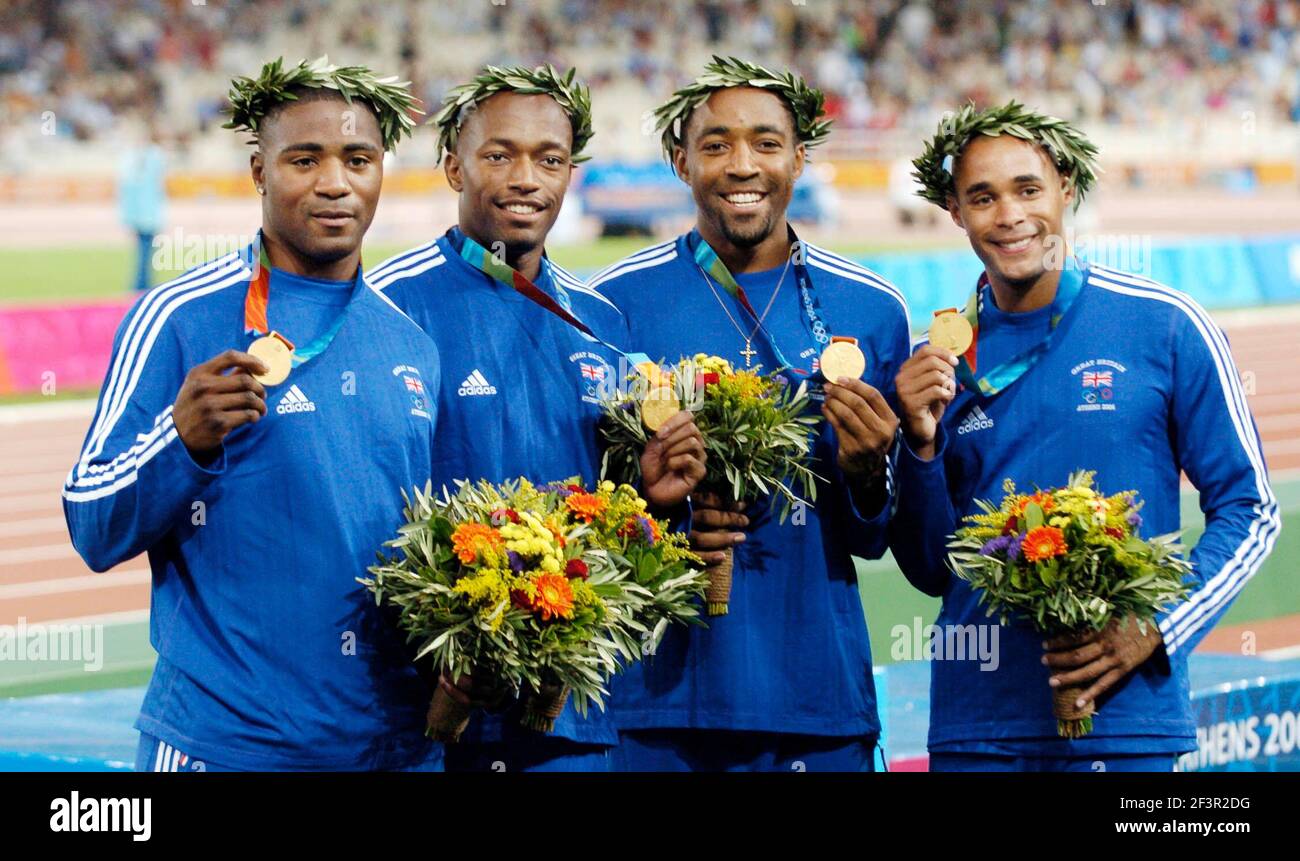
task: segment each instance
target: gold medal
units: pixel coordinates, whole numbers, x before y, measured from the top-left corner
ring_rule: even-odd
[[[647,393],[641,404],[641,417],[646,428],[652,432],[656,432],[673,416],[681,410],[681,405],[672,388],[668,386],[657,386]]]
[[[834,383],[841,378],[860,379],[866,370],[866,359],[855,338],[832,337],[832,342],[822,353],[820,359],[820,368],[823,376],[829,383]]]
[[[929,342],[960,356],[968,351],[973,341],[974,333],[970,322],[954,308],[935,312],[929,331]]]
[[[249,346],[247,352],[261,361],[269,370],[263,375],[254,375],[254,379],[264,385],[274,386],[284,382],[289,375],[292,368],[293,346],[275,331],[257,339]]]

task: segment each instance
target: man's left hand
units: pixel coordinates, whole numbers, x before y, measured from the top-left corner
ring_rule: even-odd
[[[643,493],[650,505],[660,509],[670,509],[682,503],[706,474],[704,442],[690,412],[683,410],[668,419],[648,442],[640,459]]]
[[[838,443],[837,461],[841,470],[850,478],[871,484],[883,473],[883,466],[900,424],[899,420],[881,393],[865,381],[842,377],[836,383],[825,385],[826,396],[822,409],[823,414],[836,432]]]
[[[1114,686],[1150,657],[1164,641],[1155,623],[1147,623],[1145,634],[1140,631],[1136,618],[1130,617],[1122,623],[1116,618],[1102,630],[1081,635],[1065,635],[1045,642],[1043,663],[1054,671],[1048,683],[1053,687],[1090,685],[1076,702],[1076,708],[1083,708]]]

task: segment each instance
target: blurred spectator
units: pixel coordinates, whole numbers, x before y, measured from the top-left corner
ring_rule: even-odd
[[[117,188],[119,212],[123,225],[136,236],[137,262],[133,280],[134,289],[141,292],[152,287],[152,245],[154,238],[163,228],[165,221],[166,192],[165,187],[166,161],[162,146],[162,135],[156,126],[151,126],[148,140],[124,152],[120,167]]]

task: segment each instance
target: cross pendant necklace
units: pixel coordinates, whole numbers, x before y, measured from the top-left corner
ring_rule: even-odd
[[[757,319],[755,327],[748,337],[732,315],[726,304],[718,294],[709,276],[700,266],[696,265],[715,298],[721,306],[733,326],[745,341],[745,349],[738,352],[745,358],[745,368],[752,368],[752,359],[759,353],[752,348],[752,339],[763,327],[763,323],[768,313],[771,309],[788,271],[793,255],[787,258],[786,264],[771,297],[762,313]]]

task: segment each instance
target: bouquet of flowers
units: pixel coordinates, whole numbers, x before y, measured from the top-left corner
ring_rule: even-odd
[[[1014,614],[1030,622],[1038,632],[1051,637],[1105,628],[1113,619],[1134,619],[1143,633],[1158,613],[1186,597],[1190,587],[1184,581],[1191,568],[1174,533],[1146,539],[1139,537],[1142,504],[1133,490],[1105,497],[1093,485],[1094,472],[1073,472],[1064,488],[1020,494],[1011,480],[1004,482],[1004,497],[999,507],[979,499],[980,513],[968,515],[949,543],[949,559],[953,572],[979,590],[988,615],[998,614],[1003,624]],[[1092,731],[1094,707],[1090,702],[1083,711],[1074,708],[1082,687],[1060,688],[1054,691],[1054,709],[1060,736],[1076,739]]]
[[[393,606],[410,641],[419,643],[416,660],[431,656],[436,670],[454,679],[470,674],[498,680],[527,694],[523,724],[539,731],[550,731],[571,692],[581,715],[591,702],[603,709],[607,678],[624,664],[652,652],[670,622],[700,623],[698,605],[707,582],[699,559],[687,549],[685,536],[668,533],[632,487],[605,481],[589,492],[574,480],[537,486],[522,478],[500,484],[457,482],[457,492],[434,493],[430,485],[406,498],[405,523],[385,546],[399,555],[389,559],[383,552],[364,583],[379,602]],[[430,707],[429,733],[442,741],[455,741],[468,723],[469,712],[439,688]]]
[[[770,496],[780,497],[782,523],[795,505],[815,502],[817,477],[808,464],[811,458],[811,430],[822,420],[818,414],[808,415],[808,399],[802,389],[792,391],[786,378],[778,373],[760,374],[761,369],[737,370],[722,358],[701,353],[668,369],[643,370],[629,378],[634,384],[603,402],[602,434],[608,443],[602,465],[602,476],[631,483],[640,479],[640,456],[654,430],[644,415],[658,396],[691,411],[706,446],[706,475],[698,487],[732,501],[749,503]],[[708,612],[712,615],[726,614],[730,595],[732,552],[728,548],[724,564],[709,567]]]

